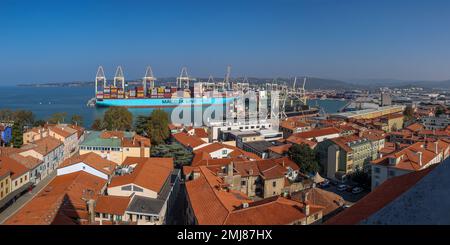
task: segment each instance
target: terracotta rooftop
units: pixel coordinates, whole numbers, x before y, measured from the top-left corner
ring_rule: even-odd
[[[87,219],[88,214],[87,211],[86,199],[96,199],[107,183],[105,180],[85,172],[78,172],[56,177],[49,184],[30,201],[11,217],[6,220],[5,224],[14,225],[38,225],[61,224],[77,224],[79,219]]]
[[[130,184],[135,184],[139,186],[159,193],[164,184],[169,177],[173,169],[173,158],[155,158],[142,158],[142,160],[136,161],[137,165],[133,170],[132,173],[120,176],[113,177],[109,186],[110,187],[120,186]]]
[[[125,212],[131,200],[131,197],[113,196],[99,196],[97,200],[95,208],[95,212],[102,213],[112,214],[117,215],[124,215]]]
[[[228,225],[265,225],[288,224],[305,218],[305,214],[302,211],[303,203],[298,202],[280,197],[276,197],[265,199],[261,201],[253,202],[240,192],[230,190],[230,191],[220,190],[223,184],[223,180],[206,167],[200,166],[200,176],[193,180],[186,182],[187,196],[193,209],[197,222],[202,225],[219,225],[223,224]],[[311,215],[324,209],[320,206],[310,205],[310,209]],[[248,203],[249,207],[243,209],[243,203]]]
[[[32,143],[24,145],[21,149],[26,150],[33,150],[44,156],[55,150],[59,146],[63,145],[63,142],[59,140],[49,136],[41,139],[37,140]]]
[[[113,174],[117,165],[116,163],[109,160],[103,158],[97,154],[92,152],[86,154],[74,156],[65,160],[58,168],[63,168],[72,165],[77,164],[82,162],[97,170],[106,174],[109,176]]]
[[[172,135],[175,139],[178,142],[184,146],[193,148],[197,147],[206,143],[198,137],[196,136],[188,135],[190,134],[183,132],[179,132],[181,133],[176,133]]]
[[[10,173],[11,179],[16,179],[16,178],[21,176],[30,170],[27,169],[27,168],[20,163],[14,159],[6,156],[0,156],[0,176],[4,176],[5,171],[7,171]]]
[[[283,144],[285,145],[273,146],[268,148],[269,150],[270,151],[271,151],[280,155],[282,155],[289,151],[289,150],[292,145],[293,144]]]
[[[340,130],[334,127],[325,127],[327,128],[323,128],[313,129],[310,131],[293,134],[296,136],[302,138],[308,139],[316,137],[324,136],[334,134],[339,134],[340,132]]]

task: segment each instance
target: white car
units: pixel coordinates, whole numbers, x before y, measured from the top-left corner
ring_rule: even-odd
[[[356,187],[352,189],[352,193],[354,194],[358,194],[362,192],[364,190],[360,187]]]
[[[341,184],[337,186],[337,190],[340,191],[345,191],[348,187],[348,186],[344,184]]]

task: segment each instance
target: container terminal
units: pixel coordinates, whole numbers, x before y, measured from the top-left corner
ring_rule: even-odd
[[[230,75],[231,71],[231,67],[227,66],[227,71],[224,80],[217,83],[211,75],[206,82],[198,81],[188,75],[187,68],[183,67],[180,74],[176,79],[176,86],[155,86],[156,77],[153,74],[152,68],[148,66],[141,83],[136,86],[129,86],[125,79],[122,67],[118,66],[113,80],[107,80],[102,65],[97,70],[95,81],[95,97],[88,101],[88,106],[107,107],[116,106],[132,108],[158,108],[184,106],[202,106],[231,104],[235,107],[233,112],[245,111],[233,102],[244,93],[251,91],[255,93],[257,100],[266,97],[270,98],[271,91],[280,91],[280,118],[291,116],[305,115],[315,115],[319,113],[319,108],[307,106],[307,101],[305,88],[306,78],[303,81],[303,86],[296,86],[297,79],[296,77],[292,88],[275,82],[257,86],[252,85],[245,81],[239,82],[232,82]]]

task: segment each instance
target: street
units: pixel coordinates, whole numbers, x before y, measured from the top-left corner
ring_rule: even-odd
[[[27,192],[20,197],[12,204],[3,211],[0,214],[0,224],[3,224],[8,218],[14,214],[27,203],[35,196],[46,186],[53,180],[56,175],[56,170],[53,171],[53,172],[49,174],[46,178],[42,180],[35,186],[31,192]]]
[[[351,205],[353,204],[362,198],[370,192],[366,190],[365,190],[358,194],[354,194],[349,191],[343,190],[345,191],[341,191],[337,190],[337,186],[331,185],[330,185],[327,187],[322,189],[332,192],[339,195],[345,200],[347,205]]]

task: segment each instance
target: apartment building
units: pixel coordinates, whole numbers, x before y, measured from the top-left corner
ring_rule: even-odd
[[[390,178],[412,172],[422,170],[447,159],[450,153],[450,141],[446,140],[438,140],[434,142],[418,142],[403,148],[395,150],[394,152],[385,155],[381,155],[379,159],[374,160],[371,165],[372,171],[372,189],[374,189]]]
[[[186,220],[186,224],[215,225],[303,225],[320,223],[322,218],[324,207],[319,205],[313,204],[308,200],[304,201],[289,199],[279,196],[275,196],[257,201],[253,201],[243,193],[230,187],[223,177],[219,176],[212,170],[206,166],[199,166],[197,178],[186,182],[186,199],[187,197]]]
[[[320,162],[323,168],[325,176],[330,179],[345,180],[349,174],[358,170],[365,171],[370,170],[370,161],[377,158],[378,150],[380,147],[378,140],[373,141],[366,137],[360,137],[356,135],[352,135],[327,140],[319,144],[316,148],[319,154]]]
[[[170,223],[171,214],[179,191],[180,175],[180,171],[173,168],[173,158],[144,158],[128,157],[122,164],[117,176],[113,177],[107,189],[107,195],[98,200],[95,209],[95,221],[100,224],[111,222],[112,223],[131,223],[139,225],[158,225]]]
[[[120,165],[127,157],[150,157],[150,150],[151,144],[150,139],[140,136],[133,132],[119,131],[91,131],[86,134],[84,141],[80,143],[80,155],[92,152],[97,154],[104,158],[112,161]]]

